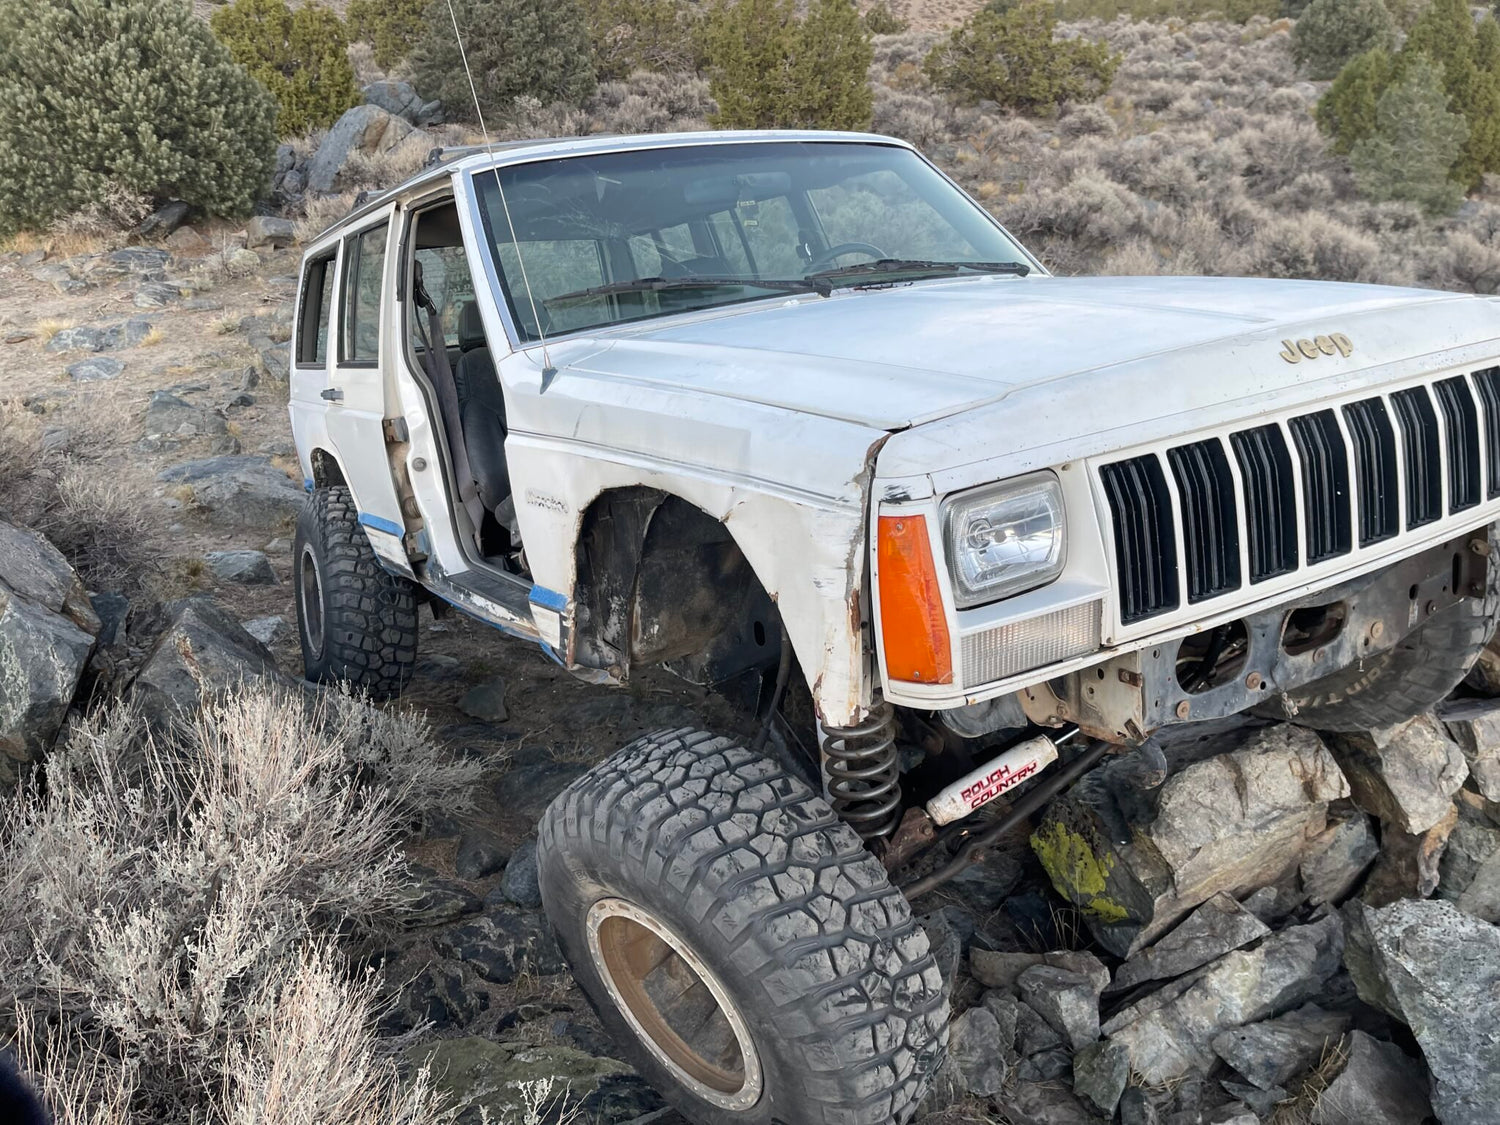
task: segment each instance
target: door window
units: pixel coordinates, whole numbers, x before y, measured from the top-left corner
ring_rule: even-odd
[[[335,254],[330,252],[324,256],[309,262],[305,270],[298,310],[298,337],[297,364],[305,366],[323,366],[327,360],[333,291]]]
[[[343,310],[343,346],[341,360],[353,364],[374,365],[379,359],[379,319],[388,225],[382,224],[352,238],[347,245],[350,263],[344,275]]]
[[[446,343],[450,347],[457,346],[459,318],[464,305],[475,299],[474,285],[464,248],[460,246],[419,248],[414,254],[422,269],[423,286],[437,308]],[[417,310],[413,306],[416,315],[426,315]]]

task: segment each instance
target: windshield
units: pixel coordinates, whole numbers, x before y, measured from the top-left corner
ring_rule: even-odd
[[[538,339],[538,324],[549,335],[803,291],[826,295],[832,286],[866,286],[924,277],[991,272],[1023,272],[1027,257],[986,214],[911,150],[891,145],[833,142],[756,142],[650,149],[556,159],[501,168],[504,204],[492,169],[474,174],[483,219],[513,320],[524,340]]]

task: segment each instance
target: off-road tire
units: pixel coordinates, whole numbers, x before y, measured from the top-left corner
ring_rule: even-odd
[[[722,737],[687,729],[644,736],[578,780],[556,798],[541,821],[538,861],[545,908],[574,974],[627,1059],[690,1120],[707,1125],[885,1125],[910,1119],[946,1052],[948,1005],[939,969],[903,895],[889,884],[885,870],[821,797],[776,762]],[[612,997],[589,946],[587,915],[601,900],[622,900],[649,911],[676,931],[717,977],[740,1011],[764,1070],[763,1092],[751,1107],[727,1109],[704,1100],[646,1047]]]
[[[1491,566],[1491,596],[1466,598],[1440,610],[1391,648],[1290,693],[1267,709],[1297,724],[1319,730],[1337,732],[1365,731],[1398,724],[1426,711],[1452,692],[1464,679],[1496,629],[1496,599],[1493,592],[1496,567]]]
[[[352,496],[344,486],[312,491],[299,514],[296,530],[293,577],[306,679],[317,682],[345,682],[379,699],[397,695],[409,681],[416,662],[418,630],[415,584],[382,568],[359,521]]]

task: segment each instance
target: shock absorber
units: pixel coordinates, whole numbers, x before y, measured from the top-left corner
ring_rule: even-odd
[[[829,798],[837,815],[868,842],[886,839],[893,833],[899,821],[902,801],[899,758],[895,742],[896,726],[894,709],[882,700],[862,723],[843,728],[820,727],[822,767]]]

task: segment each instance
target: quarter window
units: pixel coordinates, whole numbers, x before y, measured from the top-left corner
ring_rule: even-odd
[[[349,243],[350,265],[345,271],[343,301],[344,321],[342,360],[355,363],[375,363],[379,355],[379,317],[388,225],[382,224],[354,237]]]
[[[332,301],[335,255],[331,252],[326,256],[310,261],[305,269],[302,292],[299,301],[297,362],[301,365],[323,366],[327,360]]]

